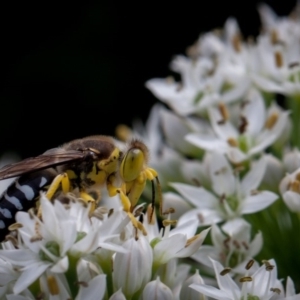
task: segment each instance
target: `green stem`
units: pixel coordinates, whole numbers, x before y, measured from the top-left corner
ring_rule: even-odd
[[[113,284],[112,271],[112,267],[111,263],[103,263],[103,261],[100,263],[103,273],[106,274],[107,290],[109,297],[114,293]]]
[[[68,284],[70,288],[72,298],[75,299],[76,295],[78,294],[79,288],[77,273],[77,264],[79,259],[78,257],[69,255],[68,257],[69,259],[69,267],[66,273],[65,273]]]

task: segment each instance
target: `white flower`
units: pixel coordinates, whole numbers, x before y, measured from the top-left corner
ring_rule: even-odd
[[[204,284],[204,280],[203,279],[200,275],[198,270],[196,270],[195,274],[186,279],[182,286],[180,294],[180,300],[196,300],[200,299],[204,300],[208,299],[203,295],[199,295],[199,293],[192,289],[190,287],[191,284]]]
[[[18,249],[0,250],[0,257],[11,263],[14,267],[19,269],[21,273],[16,282],[13,289],[14,293],[20,293],[43,274],[47,271],[51,272],[51,276],[67,272],[70,267],[69,260],[70,255],[77,256],[90,253],[100,247],[116,251],[125,251],[121,246],[106,242],[111,236],[120,232],[121,228],[112,234],[113,229],[120,223],[113,216],[103,223],[94,217],[91,221],[89,217],[89,208],[77,203],[70,202],[70,209],[65,208],[59,201],[55,201],[53,205],[43,194],[40,198],[43,218],[42,222],[37,218],[32,218],[27,212],[18,212],[16,216],[17,222],[23,225],[18,230],[22,239],[18,246]]]
[[[191,133],[186,136],[186,140],[192,144],[208,151],[217,151],[221,153],[226,153],[229,159],[235,163],[240,163],[259,153],[276,141],[279,137],[286,125],[288,120],[288,112],[283,112],[278,106],[273,105],[266,111],[262,96],[256,90],[252,90],[247,99],[240,112],[240,123],[235,126],[229,121],[222,105],[219,109],[213,108],[209,108],[209,113],[211,124],[216,135],[208,135],[197,133]]]
[[[299,41],[300,35],[299,15],[294,12],[294,18],[279,17],[274,13],[270,7],[265,4],[259,4],[259,11],[262,21],[264,33],[259,36],[257,43],[257,52],[256,54],[259,59],[259,68],[256,74],[256,84],[264,90],[268,91],[279,92],[287,95],[298,94],[300,90],[300,45]]]
[[[257,233],[251,241],[251,225],[242,219],[235,219],[228,229],[226,225],[222,226],[222,230],[216,225],[212,225],[211,236],[213,245],[204,245],[191,257],[194,259],[212,268],[212,266],[210,258],[218,261],[227,267],[230,267],[234,273],[243,274],[244,272],[244,267],[249,260],[257,255],[263,246],[263,241],[261,232]]]
[[[287,174],[282,180],[279,187],[280,191],[280,192],[285,203],[291,211],[296,212],[300,212],[300,168],[299,168],[291,174]]]
[[[143,300],[151,300],[155,299],[166,300],[174,300],[172,292],[169,288],[169,287],[162,283],[158,277],[155,281],[152,281],[148,283],[145,287],[143,291]]]
[[[267,261],[250,277],[246,271],[246,275],[240,279],[242,286],[238,286],[228,273],[225,272],[223,266],[218,262],[212,259],[212,262],[219,288],[220,289],[204,284],[192,284],[190,287],[205,295],[214,299],[227,300],[255,299],[268,300],[275,296],[278,296],[282,291],[278,288],[281,286],[280,282],[277,278],[277,268],[274,259]]]
[[[170,65],[173,71],[180,73],[182,81],[179,83],[170,78],[164,79],[151,79],[146,83],[146,87],[160,100],[164,102],[168,105],[178,114],[182,116],[186,116],[192,114],[202,113],[209,107],[221,102],[228,103],[238,100],[248,88],[249,83],[235,73],[235,68],[229,69],[227,64],[223,63],[222,57],[220,65],[216,64],[214,57],[207,57],[201,56],[192,59],[181,55],[175,58]],[[230,45],[224,45],[223,53],[231,52]],[[230,39],[232,35],[237,34],[235,33],[228,33]],[[228,27],[231,27],[232,23],[230,23]]]
[[[122,291],[127,298],[131,298],[136,292],[144,287],[146,283],[150,280],[151,276],[153,256],[152,250],[147,240],[144,236],[140,236],[137,240],[133,237],[129,239],[123,243],[123,247],[129,251],[125,253],[117,253],[114,260],[114,266],[113,279],[115,288],[118,289],[122,288]]]
[[[165,226],[159,232],[156,217],[153,223],[149,224],[145,223],[145,227],[148,233],[148,238],[151,245],[153,249],[153,258],[154,270],[174,258],[182,258],[190,256],[197,251],[202,244],[204,240],[210,229],[210,228],[204,230],[198,234],[195,235],[197,228],[198,221],[192,220],[173,229],[171,229],[172,220],[165,220]],[[146,214],[146,218],[148,217]]]
[[[224,156],[218,153],[212,153],[210,161],[210,166],[209,175],[211,178],[213,193],[202,187],[197,187],[181,183],[173,183],[170,185],[181,194],[188,202],[192,204],[195,208],[182,215],[178,222],[178,226],[186,222],[197,221],[200,226],[210,225],[225,220],[230,224],[230,221],[240,217],[245,214],[253,213],[262,210],[271,204],[277,199],[277,195],[268,191],[256,191],[264,175],[266,165],[263,157],[255,163],[247,174],[240,180],[235,173]]]

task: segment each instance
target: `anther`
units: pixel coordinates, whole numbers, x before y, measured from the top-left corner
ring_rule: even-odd
[[[175,213],[175,209],[171,207],[172,208],[169,208],[163,212],[163,215],[167,215],[170,214]]]
[[[269,271],[273,270],[274,269],[274,265],[272,265],[268,262],[270,261],[264,260],[261,262],[266,266],[266,270]]]
[[[275,64],[277,68],[279,68],[283,67],[283,57],[281,52],[277,51],[274,54]]]
[[[197,241],[197,239],[199,235],[197,235],[193,236],[193,237],[188,239],[185,245],[185,247],[187,247],[191,245],[196,239]]]
[[[294,67],[299,67],[299,62],[291,62],[293,63],[289,63],[288,68],[291,69],[296,68]]]
[[[279,114],[275,112],[271,114],[266,121],[265,126],[267,129],[271,130],[273,128],[277,121],[279,116],[277,115]]]
[[[108,212],[108,217],[109,217],[114,213],[114,209],[112,207]]]
[[[47,277],[47,282],[50,294],[53,295],[58,295],[59,293],[59,288],[55,277],[51,275]]]
[[[252,259],[250,260],[249,260],[245,267],[246,270],[248,270],[253,266],[254,262],[254,260]]]
[[[276,44],[279,42],[279,38],[278,33],[275,29],[273,29],[270,34],[270,40],[271,44],[275,45]]]
[[[222,117],[222,122],[225,123],[229,118],[229,113],[227,108],[225,104],[223,103],[219,103],[218,106],[219,111]]]
[[[228,137],[227,142],[231,147],[238,147],[238,143],[236,139],[234,138],[229,138]]]
[[[17,249],[18,247],[18,242],[17,238],[10,234],[5,236],[5,241],[10,241]]]
[[[270,292],[271,291],[278,294],[279,296],[281,292],[282,291],[278,288],[270,288]]]
[[[235,51],[237,52],[241,52],[241,38],[239,34],[235,34],[232,39],[231,42],[232,40],[232,45]]]
[[[23,227],[23,224],[19,223],[14,223],[12,224],[8,227],[9,231],[14,231],[18,229]]]
[[[171,225],[171,226],[175,226],[177,224],[177,220],[163,220],[163,222],[162,222],[164,227]]]
[[[297,181],[298,180],[300,183],[300,172],[298,173],[297,173],[295,177]]]
[[[239,127],[239,131],[241,134],[245,133],[246,130],[248,125],[248,121],[245,116],[241,116],[241,121]]]
[[[39,241],[43,239],[41,235],[36,235],[30,238],[30,242],[33,242],[31,243]]]
[[[154,225],[155,223],[156,218],[154,217],[155,211],[154,213],[153,208],[151,204],[149,206],[148,204],[147,210],[148,224]]]
[[[227,267],[223,269],[220,273],[221,276],[223,276],[231,272],[231,268]]]
[[[84,281],[78,281],[77,284],[83,286],[84,287],[88,287],[88,283]]]
[[[252,277],[250,276],[246,276],[241,278],[240,277],[239,282],[243,283],[246,282],[251,282],[252,281]]]
[[[290,182],[289,186],[289,190],[294,191],[292,192],[300,193],[300,181],[296,180],[295,180],[291,182]]]

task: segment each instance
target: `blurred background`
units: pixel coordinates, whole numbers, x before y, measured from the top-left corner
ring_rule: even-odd
[[[222,26],[229,16],[236,17],[245,36],[259,34],[259,21],[256,6],[259,1],[207,1],[203,2],[182,1],[180,5],[171,2],[170,5],[152,2],[142,2],[138,5],[126,1],[116,4],[111,1],[87,1],[77,4],[61,1],[25,2],[19,3],[9,2],[2,6],[1,27],[2,52],[1,59],[2,84],[0,90],[1,107],[0,130],[0,154],[12,150],[23,158],[36,155],[70,140],[94,134],[103,134],[114,135],[116,125],[120,123],[130,125],[135,117],[146,121],[150,109],[157,99],[143,86],[146,80],[156,77],[165,77],[171,74],[169,64],[173,55],[185,53],[186,48],[196,40],[200,33]],[[280,15],[287,15],[295,5],[296,1],[278,1],[265,1]]]

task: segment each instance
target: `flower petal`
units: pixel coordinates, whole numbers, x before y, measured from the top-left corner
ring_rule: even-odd
[[[244,201],[241,206],[241,213],[244,214],[248,214],[256,212],[262,210],[270,205],[276,200],[278,199],[278,196],[274,193],[267,191],[262,191],[255,195],[251,195],[247,197]]]

